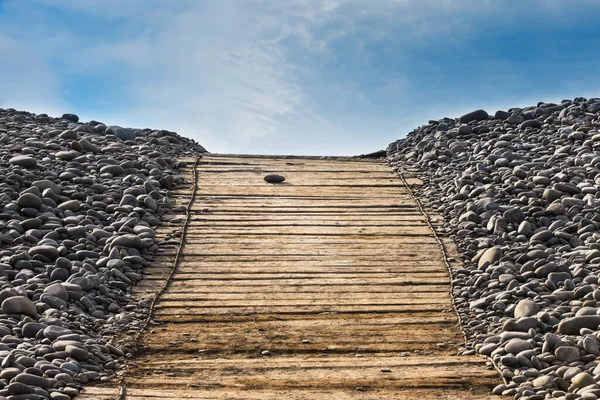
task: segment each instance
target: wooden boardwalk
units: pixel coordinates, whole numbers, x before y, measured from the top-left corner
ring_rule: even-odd
[[[197,166],[197,190],[180,262],[167,291],[161,297],[153,316],[158,325],[152,325],[143,333],[144,350],[132,360],[126,380],[127,400],[179,399],[487,399],[500,378],[477,356],[456,356],[457,348],[463,341],[452,306],[448,274],[440,247],[416,204],[398,176],[381,161],[228,156],[204,156]],[[163,283],[171,268],[173,256],[169,252],[150,267],[148,276],[134,290],[139,297],[150,297]],[[81,399],[115,399],[119,390],[117,381],[112,385],[87,387]],[[262,178],[267,173],[281,173],[287,178],[284,184],[269,185]],[[175,190],[179,204],[190,201],[190,187]]]

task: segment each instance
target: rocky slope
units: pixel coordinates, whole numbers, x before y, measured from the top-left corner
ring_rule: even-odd
[[[110,378],[124,352],[108,340],[122,328],[131,327],[133,321],[140,319],[148,305],[134,303],[128,294],[132,285],[142,278],[142,271],[158,248],[154,228],[159,224],[161,216],[172,208],[167,191],[183,179],[177,174],[178,156],[205,153],[201,146],[172,132],[160,130],[138,130],[106,125],[96,121],[81,124],[77,115],[67,114],[57,118],[0,108],[0,313],[0,399],[45,399],[66,400],[77,395],[82,383]]]
[[[457,243],[464,260],[464,267],[452,271],[453,295],[469,339],[464,352],[477,352],[491,358],[501,370],[508,383],[497,386],[494,392],[524,399],[597,399],[600,395],[599,339],[600,335],[600,99],[575,98],[557,104],[539,103],[535,106],[499,111],[491,115],[481,109],[456,118],[447,118],[429,122],[388,147],[388,160],[395,168],[402,169],[417,166],[425,184],[418,194],[426,204],[443,215],[445,230]]]

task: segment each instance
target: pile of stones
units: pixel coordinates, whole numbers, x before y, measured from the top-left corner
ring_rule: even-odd
[[[108,380],[118,368],[124,353],[118,345],[110,342],[116,333],[129,328],[150,307],[145,301],[133,302],[130,293],[131,287],[142,278],[143,271],[159,248],[155,230],[164,214],[173,209],[168,191],[183,181],[177,170],[186,165],[177,158],[206,152],[201,146],[172,132],[161,130],[138,130],[106,125],[97,121],[81,123],[76,115],[66,114],[59,118],[0,108],[0,399],[43,399],[66,400],[76,396],[85,382]]]
[[[600,398],[600,211],[600,99],[575,98],[557,103],[539,103],[535,106],[498,111],[493,116],[481,109],[459,117],[430,121],[388,147],[388,160],[393,167],[400,170],[416,168],[425,184],[417,192],[425,204],[444,217],[443,231],[454,239],[463,258],[462,267],[451,270],[454,301],[468,339],[464,354],[478,353],[490,358],[502,373],[506,383],[496,387],[493,392],[523,399],[595,399]]]

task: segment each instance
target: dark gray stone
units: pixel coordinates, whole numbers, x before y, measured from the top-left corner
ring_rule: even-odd
[[[13,296],[15,297],[10,297],[2,301],[0,307],[4,313],[9,314],[24,314],[33,317],[37,316],[37,312],[36,307],[33,303],[29,298],[21,296]]]
[[[468,123],[474,121],[480,121],[485,120],[488,118],[488,114],[485,110],[479,109],[466,114],[465,114],[459,118],[459,122],[462,123]]]
[[[32,169],[36,167],[37,165],[37,160],[29,156],[22,155],[18,155],[11,158],[9,161],[10,164],[15,165],[21,166],[28,169]]]
[[[285,177],[280,175],[274,174],[269,174],[264,177],[264,180],[268,183],[276,184],[277,183],[282,183],[284,180],[285,182]]]

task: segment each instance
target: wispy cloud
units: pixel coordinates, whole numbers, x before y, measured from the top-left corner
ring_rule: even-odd
[[[541,1],[421,0],[226,0],[214,1],[106,0],[99,2],[72,0],[8,0],[0,4],[0,21],[4,33],[0,47],[12,46],[1,54],[15,55],[6,63],[0,63],[0,75],[23,70],[28,77],[0,83],[0,99],[5,95],[7,103],[40,112],[75,111],[85,119],[99,119],[123,125],[171,129],[194,138],[211,150],[236,152],[338,154],[362,153],[381,148],[426,119],[455,114],[474,105],[495,107],[532,96],[526,91],[537,90],[541,95],[580,90],[585,73],[582,61],[573,60],[567,68],[577,72],[552,86],[542,84],[554,66],[567,64],[555,59],[527,60],[526,41],[532,41],[533,50],[558,43],[545,37],[541,29],[568,29],[562,22],[585,15],[585,10],[557,8],[554,2]],[[532,29],[522,40],[509,35],[516,29]],[[593,2],[580,4],[598,9]],[[25,29],[24,20],[33,22]]]

